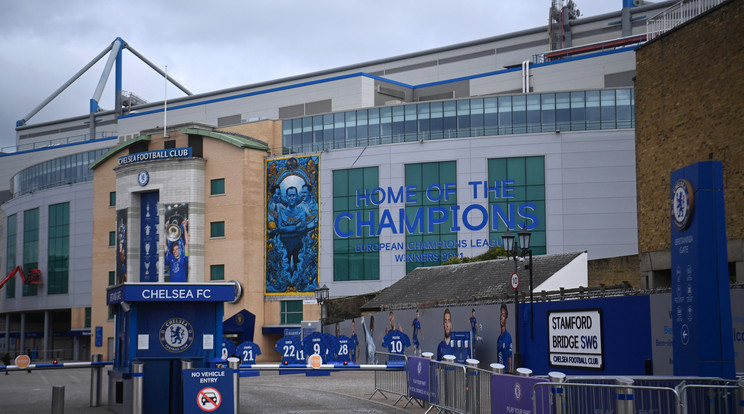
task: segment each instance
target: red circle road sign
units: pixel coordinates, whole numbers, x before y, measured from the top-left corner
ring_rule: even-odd
[[[30,357],[27,355],[18,355],[15,360],[15,365],[16,365],[20,368],[25,368],[29,366],[30,362]]]
[[[200,409],[204,411],[210,412],[216,410],[220,405],[222,401],[221,395],[219,391],[215,388],[210,387],[206,387],[199,391],[197,395],[197,404]]]
[[[511,277],[511,285],[512,289],[517,290],[519,286],[519,277],[517,273],[515,272],[514,272]]]

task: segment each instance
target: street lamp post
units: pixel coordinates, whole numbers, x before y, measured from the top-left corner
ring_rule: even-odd
[[[327,317],[327,302],[329,298],[329,288],[324,284],[322,287],[315,289],[315,295],[316,301],[320,304],[321,308],[320,323],[321,321],[321,333],[324,333],[324,321]]]
[[[522,231],[518,233],[519,241],[520,246],[522,250],[522,257],[524,258],[525,254],[529,254],[529,280],[530,302],[530,318],[531,332],[530,339],[534,341],[534,324],[533,317],[534,319],[533,306],[533,259],[532,261],[533,253],[530,247],[531,232],[526,231]]]
[[[513,368],[519,367],[521,364],[521,355],[519,351],[519,292],[518,288],[515,288],[515,314],[514,347],[514,355]],[[507,229],[507,233],[502,236],[503,246],[508,258],[513,256],[514,264],[514,273],[518,275],[518,267],[517,248],[515,244],[515,237]]]

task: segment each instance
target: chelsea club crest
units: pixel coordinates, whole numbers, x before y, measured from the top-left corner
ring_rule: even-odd
[[[149,180],[150,179],[149,174],[146,170],[141,170],[143,171],[140,171],[137,177],[138,184],[141,186],[145,186],[148,184]]]
[[[184,351],[190,347],[194,339],[194,330],[191,324],[186,320],[182,318],[171,318],[164,323],[160,329],[159,334],[159,338],[162,346],[168,351],[176,353]]]
[[[672,220],[676,228],[680,231],[686,229],[690,222],[693,210],[693,197],[694,197],[691,184],[688,180],[680,179],[675,183],[672,194]]]

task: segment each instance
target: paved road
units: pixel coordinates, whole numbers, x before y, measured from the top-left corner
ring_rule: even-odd
[[[386,399],[378,393],[372,399],[367,400],[374,390],[374,372],[348,372],[337,372],[325,377],[307,377],[303,374],[279,375],[275,372],[262,372],[261,376],[241,378],[240,393],[240,414],[261,413],[421,413],[425,411],[417,405],[410,405],[403,410],[404,401],[393,406],[397,397],[390,396]],[[110,413],[107,407],[107,376],[104,369],[101,407],[90,407],[90,370],[82,368],[70,369],[38,370],[28,375],[25,371],[10,372],[7,376],[0,372],[0,413],[38,414],[51,412],[52,390],[55,385],[65,385],[65,414],[101,414]]]

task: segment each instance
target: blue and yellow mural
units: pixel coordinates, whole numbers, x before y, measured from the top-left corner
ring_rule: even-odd
[[[318,187],[319,157],[318,155],[267,160],[266,227],[266,294],[313,294],[318,285],[318,263],[319,241],[318,221],[319,217]]]

